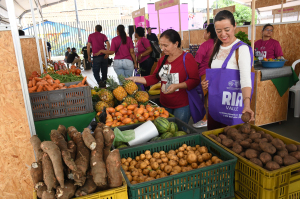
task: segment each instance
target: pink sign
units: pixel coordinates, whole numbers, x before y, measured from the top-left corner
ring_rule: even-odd
[[[134,18],[134,20],[136,27],[141,27],[145,28],[144,17],[145,16],[142,16]],[[149,20],[146,19],[146,27],[149,27]]]
[[[179,31],[179,21],[178,4],[174,6],[170,7],[160,10],[159,11],[160,25],[161,33],[168,29],[173,29],[177,31]],[[158,27],[158,24],[157,11],[155,11],[155,5],[153,4],[148,4],[148,10],[150,25],[151,28],[158,28],[151,31],[154,33],[157,34],[159,33]],[[181,30],[183,31],[188,30],[188,22],[189,18],[188,11],[188,4],[181,4],[180,10],[181,12]]]

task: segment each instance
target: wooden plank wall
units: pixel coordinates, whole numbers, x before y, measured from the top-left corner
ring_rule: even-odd
[[[1,93],[0,91],[0,123],[1,121],[0,130],[1,130],[0,137],[0,149],[1,153],[0,160],[0,198],[5,199],[28,199],[32,198],[33,185],[28,167],[35,161],[33,149],[29,141],[30,137],[30,133],[28,123],[20,81],[12,37],[11,32],[9,31],[0,31],[0,57],[1,63],[0,67],[1,71],[0,76],[1,79],[0,84]]]

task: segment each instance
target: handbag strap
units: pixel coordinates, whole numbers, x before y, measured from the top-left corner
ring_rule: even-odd
[[[115,53],[115,55],[118,51],[122,43],[122,38],[119,46]]]
[[[187,52],[185,52],[183,56],[183,61],[184,67],[187,77],[185,81],[189,79],[188,73],[187,72],[185,63]]]

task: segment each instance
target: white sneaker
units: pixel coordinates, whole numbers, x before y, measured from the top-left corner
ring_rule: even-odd
[[[200,120],[200,121],[192,125],[196,128],[206,127],[207,125],[207,119],[206,121]]]

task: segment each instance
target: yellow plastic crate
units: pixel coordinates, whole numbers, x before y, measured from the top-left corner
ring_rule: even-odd
[[[214,142],[226,150],[235,155],[238,159],[235,169],[235,194],[236,198],[247,199],[300,199],[300,173],[295,172],[300,169],[300,163],[295,164],[273,171],[269,171],[255,164],[232,151],[216,141],[207,135],[213,134],[216,135],[223,133],[224,128],[210,131],[203,132],[202,134],[206,137]],[[268,134],[272,135],[274,138],[278,138],[282,140],[285,144],[293,144],[300,145],[300,143],[275,133],[259,127],[252,125],[250,126],[258,131],[261,130]],[[235,128],[239,128],[242,124],[233,126]]]
[[[103,191],[102,191],[85,196],[80,197],[76,197],[76,199],[128,199],[127,188],[127,184],[123,176],[123,185],[120,187],[107,190]],[[37,199],[37,195],[35,189],[33,192],[33,199]]]

